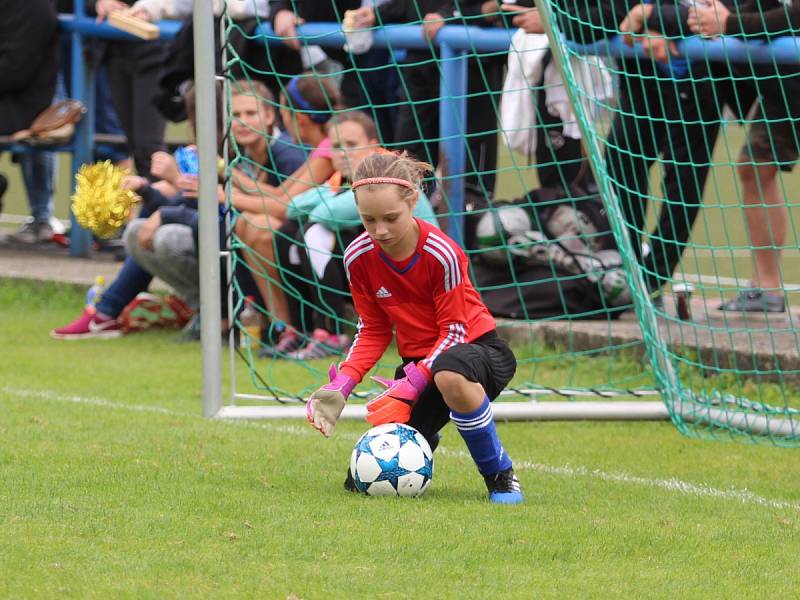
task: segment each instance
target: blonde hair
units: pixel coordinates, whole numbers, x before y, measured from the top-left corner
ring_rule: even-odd
[[[334,116],[326,123],[325,128],[328,135],[338,125],[349,122],[353,122],[360,126],[368,139],[378,139],[378,133],[377,128],[372,118],[367,114],[361,111],[355,110],[342,112]]]
[[[264,83],[258,80],[239,79],[232,82],[230,87],[231,91],[231,96],[256,96],[268,108],[269,112],[275,112],[275,99],[274,95]]]
[[[403,180],[409,182],[412,186],[394,185],[403,200],[411,200],[415,197],[425,174],[433,170],[432,165],[412,158],[406,151],[400,154],[383,150],[367,156],[356,169],[353,179],[357,181],[364,179],[383,178]],[[375,183],[363,186],[380,185]]]

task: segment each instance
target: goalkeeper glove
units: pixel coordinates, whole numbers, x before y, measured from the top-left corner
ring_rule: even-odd
[[[329,370],[329,376],[330,382],[313,393],[307,402],[306,413],[308,421],[326,437],[330,437],[334,431],[335,425],[345,405],[346,401],[356,384],[352,378],[343,373],[337,373],[336,365],[332,364]]]
[[[408,423],[412,410],[422,392],[430,382],[430,374],[426,367],[419,367],[413,363],[409,363],[403,369],[406,375],[402,379],[392,380],[380,377],[371,378],[388,389],[367,404],[367,413],[366,420],[375,426],[387,423]]]

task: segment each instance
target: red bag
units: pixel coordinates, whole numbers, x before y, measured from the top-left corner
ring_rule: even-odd
[[[191,319],[193,312],[182,300],[172,295],[163,297],[148,293],[142,292],[124,308],[118,319],[125,333],[141,331],[156,328],[165,328],[180,329]]]

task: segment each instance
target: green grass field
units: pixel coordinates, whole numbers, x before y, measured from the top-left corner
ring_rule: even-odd
[[[800,462],[796,451],[762,446],[691,440],[680,436],[669,423],[553,423],[499,424],[500,434],[517,467],[527,499],[522,507],[492,507],[457,433],[447,426],[430,491],[419,500],[370,499],[346,494],[341,486],[352,445],[367,424],[343,421],[333,439],[325,440],[303,422],[225,422],[201,418],[199,345],[174,343],[174,332],[154,332],[111,341],[68,343],[49,340],[45,331],[72,318],[82,305],[83,289],[0,280],[0,342],[6,350],[0,368],[0,508],[0,598],[216,597],[305,598],[658,597],[797,597],[800,544]],[[560,365],[551,366],[551,375],[558,378]]]

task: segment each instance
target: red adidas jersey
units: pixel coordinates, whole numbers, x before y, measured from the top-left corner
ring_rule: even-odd
[[[345,249],[344,261],[355,307],[359,316],[358,331],[351,348],[340,370],[357,381],[361,380],[382,356],[392,339],[394,327],[400,356],[408,358],[424,358],[423,363],[429,370],[438,355],[458,343],[470,342],[496,328],[495,321],[469,279],[467,255],[459,246],[439,229],[419,219],[415,219],[420,229],[419,241],[412,256],[400,263],[390,259],[365,231]]]

